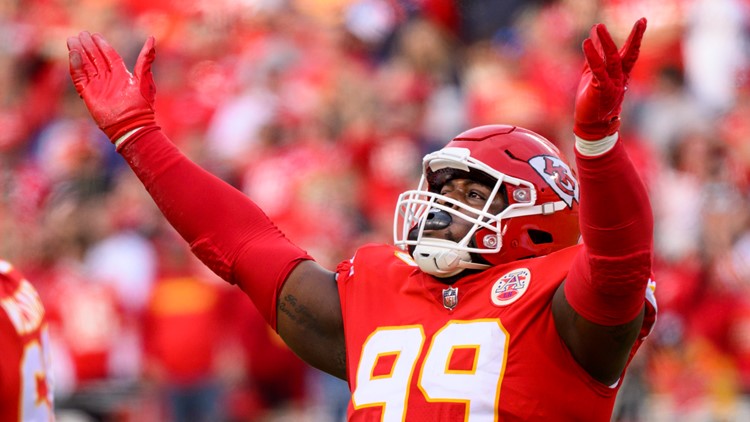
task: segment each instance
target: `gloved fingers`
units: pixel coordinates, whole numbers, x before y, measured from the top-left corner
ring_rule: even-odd
[[[601,56],[602,48],[601,43],[598,36],[597,29],[597,28],[599,24],[594,24],[590,29],[588,39],[592,40],[593,43],[597,50],[600,54]]]
[[[74,51],[78,53],[82,50],[82,47],[80,41],[78,37],[68,37],[66,42],[67,46],[69,52],[74,52]]]
[[[135,75],[140,78],[151,72],[151,66],[155,58],[155,49],[154,47],[155,41],[153,36],[149,36],[142,48],[138,56],[134,71]]]
[[[641,44],[641,40],[646,28],[647,22],[646,18],[641,18],[635,22],[628,37],[620,50],[621,56],[624,57],[628,54],[627,52],[633,49],[638,50]]]
[[[602,46],[597,33],[597,24],[591,27],[588,38],[584,40],[584,44],[588,41],[592,44],[589,52],[588,54],[584,45],[584,53],[586,54],[587,64],[588,62],[588,57],[590,52],[591,58],[595,55],[598,57],[603,57],[603,53]]]
[[[607,71],[610,78],[618,80],[622,77],[622,67],[620,54],[616,45],[604,24],[600,24],[595,25],[597,36],[600,42]]]
[[[102,57],[109,71],[120,70],[127,70],[121,57],[117,52],[105,39],[101,34],[96,33],[91,36],[98,52],[98,56]]]
[[[155,40],[153,36],[149,36],[142,48],[137,59],[134,72],[140,83],[140,87],[141,93],[145,98],[153,100],[156,91],[156,87],[153,79],[153,75],[151,71],[151,67],[155,57]]]
[[[595,42],[590,38],[584,40],[582,47],[587,65],[591,71],[594,81],[599,85],[605,84],[608,79],[608,76],[605,62],[595,45]]]
[[[82,65],[82,61],[81,57],[80,52],[76,50],[69,51],[69,70],[72,80],[77,91],[81,93],[85,87],[88,81],[88,79]]]
[[[69,37],[67,40],[67,47],[69,51],[69,68],[70,74],[77,91],[81,94],[91,78],[96,75],[96,70],[91,64],[84,52],[79,37]]]
[[[99,49],[94,42],[91,35],[88,31],[84,31],[79,34],[79,38],[82,48],[82,50],[86,57],[84,59],[84,66],[86,66],[86,62],[89,62],[94,71],[93,73],[89,73],[89,76],[95,76],[105,71],[106,62]]]
[[[646,18],[640,18],[634,25],[628,38],[622,48],[620,54],[622,58],[622,67],[623,71],[627,76],[630,73],[639,55],[641,43],[647,24]]]

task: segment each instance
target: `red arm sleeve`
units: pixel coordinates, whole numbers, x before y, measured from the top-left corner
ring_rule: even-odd
[[[157,127],[147,127],[138,131],[119,150],[169,222],[189,244],[194,254],[215,273],[230,283],[237,284],[252,300],[268,323],[276,330],[276,300],[281,287],[289,274],[298,263],[312,258],[304,251],[290,242],[257,205],[235,188],[207,172],[185,157]]]
[[[609,326],[622,324],[633,320],[642,309],[645,299],[645,290],[651,274],[651,264],[653,244],[653,217],[647,191],[619,139],[612,149],[598,156],[586,156],[575,150],[581,192],[580,211],[580,227],[585,246],[574,262],[564,287],[567,300],[578,313],[591,322]]]

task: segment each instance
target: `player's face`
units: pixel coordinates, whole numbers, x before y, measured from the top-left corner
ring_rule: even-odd
[[[483,209],[492,191],[491,187],[477,181],[465,178],[457,178],[446,181],[440,190],[440,194],[479,210]],[[473,224],[466,220],[459,218],[452,218],[449,224],[444,227],[440,224],[433,225],[434,229],[430,230],[428,224],[424,232],[424,237],[440,238],[457,242],[461,240],[468,232],[472,228]],[[489,213],[498,214],[505,206],[502,195],[496,195],[489,209]],[[467,214],[469,212],[459,209],[460,212]],[[441,205],[449,205],[446,202]]]

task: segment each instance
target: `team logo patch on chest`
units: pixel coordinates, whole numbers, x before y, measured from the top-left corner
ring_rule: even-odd
[[[504,275],[495,282],[490,293],[492,302],[497,306],[506,306],[518,300],[526,291],[529,285],[531,277],[530,271],[524,267],[510,272]]]

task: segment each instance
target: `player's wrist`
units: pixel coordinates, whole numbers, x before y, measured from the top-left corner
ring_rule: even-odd
[[[573,131],[577,138],[580,138],[587,141],[597,141],[614,134],[619,130],[620,124],[620,118],[618,114],[606,120],[593,122],[584,122],[577,119],[574,123]]]
[[[134,134],[140,130],[144,128],[142,126],[133,129],[127,132],[123,135],[112,141],[115,147],[115,149],[119,151],[122,146],[129,140],[132,139]]]
[[[576,150],[580,155],[588,157],[595,157],[604,154],[614,148],[619,138],[619,131],[612,134],[596,140],[584,139],[575,134],[575,146]]]
[[[123,132],[116,138],[112,138],[112,142],[114,145],[117,152],[121,152],[126,145],[134,142],[138,139],[142,137],[144,133],[151,132],[148,129],[154,128],[159,129],[155,122],[147,122],[141,125],[135,126],[129,126],[127,131],[123,133]]]
[[[155,118],[153,110],[134,110],[124,114],[119,117],[117,122],[105,126],[100,124],[100,128],[108,137],[113,144],[119,141],[135,129],[150,126],[156,125]]]

